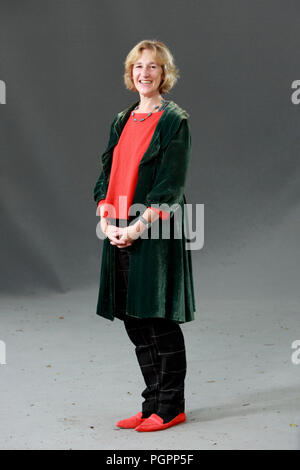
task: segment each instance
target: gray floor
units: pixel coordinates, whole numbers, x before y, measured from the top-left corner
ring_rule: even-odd
[[[1,387],[0,448],[5,449],[294,449],[300,449],[299,388],[300,365],[291,363],[292,342],[300,337],[299,307],[293,303],[244,300],[202,300],[196,320],[182,326],[186,343],[188,366],[186,382],[186,423],[159,432],[139,433],[134,430],[120,430],[115,425],[115,421],[139,412],[142,399],[140,394],[144,386],[137,363],[133,346],[128,339],[121,321],[111,322],[94,315],[97,286],[87,291],[41,297],[5,298],[1,300],[1,326],[0,339],[6,343],[7,365],[0,365]]]

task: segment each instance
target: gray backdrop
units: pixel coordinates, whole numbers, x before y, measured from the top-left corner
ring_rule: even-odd
[[[1,182],[0,187],[1,227],[1,293],[24,294],[59,292],[99,285],[102,242],[96,236],[96,206],[93,200],[93,188],[101,169],[99,157],[106,147],[110,123],[114,115],[137,99],[138,95],[126,90],[123,84],[123,64],[128,51],[141,39],[158,39],[165,42],[174,54],[181,78],[166,99],[171,99],[189,112],[192,137],[192,157],[186,190],[187,202],[205,204],[205,244],[202,250],[192,252],[197,304],[210,297],[218,298],[299,299],[299,184],[300,180],[299,139],[300,106],[291,102],[292,82],[300,78],[298,57],[300,4],[296,1],[175,0],[162,2],[75,0],[0,0],[0,79],[6,82],[6,104],[0,105]]]

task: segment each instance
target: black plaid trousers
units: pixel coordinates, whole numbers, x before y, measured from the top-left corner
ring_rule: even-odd
[[[185,345],[183,334],[180,325],[171,320],[163,318],[136,318],[126,314],[126,300],[128,281],[128,274],[130,254],[130,247],[124,248],[119,248],[115,246],[116,254],[116,317],[124,321],[125,328],[130,339],[135,346],[136,355],[146,386],[141,395],[145,399],[142,405],[143,417],[147,417],[154,413],[158,414],[166,423],[185,410],[184,383],[187,367]]]

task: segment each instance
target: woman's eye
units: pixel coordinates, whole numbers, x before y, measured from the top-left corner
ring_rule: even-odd
[[[136,65],[135,68],[139,68],[142,66],[140,65]],[[150,67],[155,68],[156,68],[156,65],[153,65]]]

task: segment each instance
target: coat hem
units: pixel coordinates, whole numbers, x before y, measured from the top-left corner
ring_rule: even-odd
[[[144,319],[149,318],[165,318],[169,320],[173,321],[177,323],[186,323],[195,320],[195,318],[194,314],[197,310],[193,311],[189,319],[184,319],[184,320],[177,317],[173,317],[171,318],[164,315],[156,315],[144,316],[133,314],[128,312],[124,315],[136,318]],[[114,319],[119,317],[108,315],[110,314],[96,312],[96,314],[112,321],[114,321]]]

